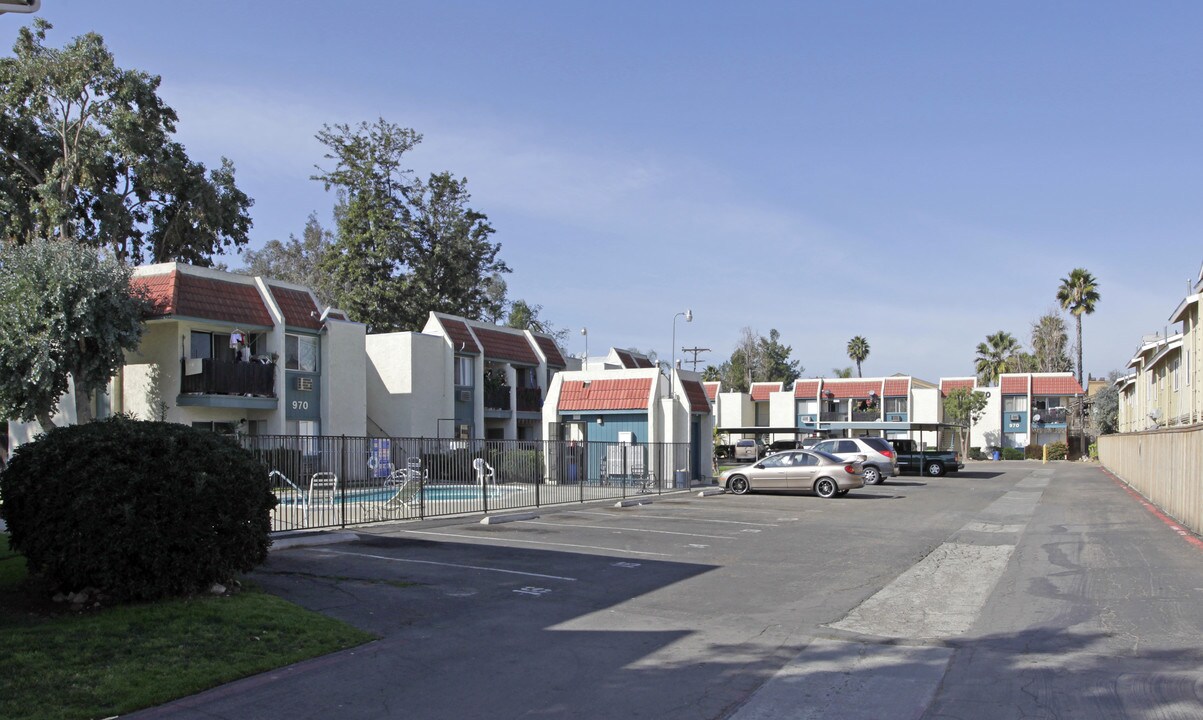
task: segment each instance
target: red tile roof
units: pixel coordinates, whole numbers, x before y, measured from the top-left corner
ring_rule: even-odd
[[[444,329],[451,340],[455,352],[463,354],[479,355],[481,351],[477,343],[468,329],[467,325],[462,321],[436,316],[437,320]]]
[[[474,333],[483,346],[485,358],[504,360],[529,365],[539,365],[538,357],[527,340],[525,334],[518,332],[509,332],[475,326]]]
[[[1062,376],[1033,376],[1032,381],[1032,395],[1066,396],[1083,394],[1083,390],[1075,378],[1071,374]]]
[[[896,397],[908,395],[909,389],[909,378],[888,378],[884,380],[884,388],[882,392],[883,396],[889,396]]]
[[[145,289],[152,305],[150,316],[154,318],[172,316],[221,321],[229,323],[273,327],[271,316],[255,285],[187,274],[174,270],[164,275],[135,276],[130,282]]]
[[[652,379],[647,378],[593,380],[587,384],[583,381],[565,381],[562,385],[557,410],[564,411],[631,410],[644,410],[648,408]]]
[[[269,285],[270,290],[285,319],[286,326],[316,330],[320,330],[322,326],[317,306],[308,292]]]
[[[549,367],[560,368],[565,368],[567,364],[560,350],[553,339],[538,335],[533,336],[537,344],[543,353]]]
[[[851,381],[844,381],[824,380],[823,385],[823,391],[832,393],[833,398],[868,398],[870,391],[880,395],[882,391],[882,381],[865,381],[861,380]]]
[[[768,401],[770,392],[778,392],[783,390],[783,383],[779,382],[759,382],[752,384],[750,393],[753,401]]]
[[[710,405],[706,391],[701,382],[694,380],[681,380],[681,386],[689,400],[691,412],[696,413],[710,413]]]
[[[951,391],[959,388],[963,388],[971,391],[975,388],[975,379],[941,379],[940,384],[941,394],[946,396]]]
[[[817,397],[821,383],[821,380],[796,380],[794,387],[794,394],[795,398],[815,399]]]
[[[705,382],[703,384],[707,397],[710,401],[714,401],[716,398],[721,386],[721,382]]]
[[[1028,375],[1019,375],[1017,376],[1003,376],[1001,379],[1001,393],[1005,395],[1027,394],[1028,390]]]

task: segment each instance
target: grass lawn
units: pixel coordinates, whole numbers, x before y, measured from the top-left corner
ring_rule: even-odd
[[[120,606],[78,613],[27,593],[25,559],[8,548],[8,535],[0,535],[0,719],[36,719],[105,718],[183,697],[232,680],[370,641],[372,636],[340,622],[306,610],[250,586],[233,595]]]

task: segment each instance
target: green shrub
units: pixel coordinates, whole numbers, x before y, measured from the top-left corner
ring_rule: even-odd
[[[1025,453],[1023,448],[1002,448],[1002,460],[1021,460],[1025,459]]]
[[[1091,443],[1088,447],[1088,454],[1091,460],[1098,460],[1098,443]]]
[[[488,462],[494,467],[497,482],[540,483],[542,479],[544,470],[542,453],[537,450],[495,450],[490,452]]]
[[[0,475],[0,490],[5,500],[2,513],[9,529],[11,546],[25,556],[30,570],[64,592],[93,587],[120,599],[153,599],[197,592],[251,569],[265,559],[270,541],[270,511],[275,505],[265,466],[227,437],[177,424],[117,419],[54,429],[16,450],[6,471]]]
[[[1067,444],[1064,442],[1053,442],[1048,445],[1048,460],[1064,460],[1067,458],[1068,450]]]

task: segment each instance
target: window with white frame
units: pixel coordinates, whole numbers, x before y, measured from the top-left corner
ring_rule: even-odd
[[[1004,412],[1026,412],[1028,408],[1027,396],[1018,395],[1016,396],[1005,396],[1003,399],[1003,408]]]
[[[884,412],[889,413],[907,413],[907,397],[887,397],[884,401]]]
[[[457,386],[470,387],[474,386],[474,358],[470,356],[457,356],[455,359],[454,384]]]
[[[285,369],[313,372],[318,372],[319,340],[316,336],[285,334]]]

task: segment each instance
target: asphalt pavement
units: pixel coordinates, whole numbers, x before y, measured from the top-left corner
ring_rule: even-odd
[[[342,535],[343,542],[275,549],[253,579],[274,593],[378,635],[376,642],[233,683],[130,716],[140,718],[739,718],[974,718],[1203,718],[1203,548],[1196,538],[1154,512],[1097,466],[1073,463],[971,463],[964,472],[940,478],[907,476],[836,499],[784,494],[665,496],[634,508],[597,504],[543,509],[532,519],[486,526],[467,519],[373,527]]]

